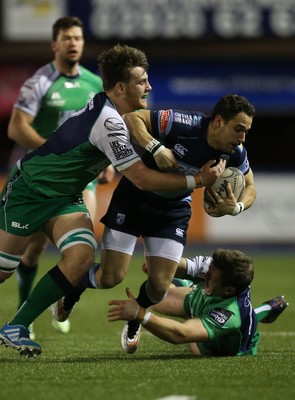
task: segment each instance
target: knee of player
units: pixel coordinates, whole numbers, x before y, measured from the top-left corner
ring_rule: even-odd
[[[18,266],[21,259],[20,255],[11,254],[3,252],[0,251],[0,283],[2,283],[6,280],[10,278],[10,276],[14,273]]]
[[[118,273],[110,274],[104,274],[103,272],[100,278],[100,286],[103,288],[107,289],[115,287],[117,285],[122,282],[125,276],[126,275],[120,272],[116,272]]]
[[[71,268],[75,266],[82,270],[83,270],[87,271],[95,262],[95,255],[94,251],[90,246],[84,245],[80,245],[78,246],[73,246],[62,252],[62,260],[63,264],[67,264],[72,267]]]

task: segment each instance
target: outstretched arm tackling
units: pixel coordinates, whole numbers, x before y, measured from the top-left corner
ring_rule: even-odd
[[[111,322],[121,320],[137,320],[149,331],[161,339],[174,344],[181,344],[209,340],[209,336],[207,331],[199,318],[190,319],[183,322],[176,321],[168,318],[157,316],[151,313],[138,305],[138,304],[131,293],[128,288],[126,292],[129,300],[111,300],[109,303],[110,307],[108,313],[108,320]]]

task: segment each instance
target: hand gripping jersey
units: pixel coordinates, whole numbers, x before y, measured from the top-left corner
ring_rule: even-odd
[[[250,288],[248,288],[239,295],[234,297],[226,298],[215,296],[209,296],[204,293],[204,281],[202,278],[207,271],[213,258],[209,257],[198,256],[187,260],[189,276],[194,283],[192,292],[187,295],[185,299],[184,306],[187,313],[190,318],[200,318],[210,337],[210,341],[201,342],[197,343],[199,349],[203,355],[220,356],[251,355],[256,354],[257,350],[259,335],[257,330],[257,321],[255,312],[252,307],[250,300]]]
[[[111,163],[120,171],[125,169],[140,159],[130,142],[130,135],[122,118],[104,92],[99,93],[83,108],[68,118],[44,144],[24,157],[19,164],[23,178],[28,187],[40,194],[49,197],[59,197],[79,194],[85,187],[92,180]]]
[[[47,139],[59,125],[67,119],[74,112],[83,108],[92,97],[97,93],[103,90],[101,78],[83,67],[79,65],[79,73],[75,76],[66,76],[60,73],[56,68],[53,61],[40,68],[34,75],[24,82],[21,88],[19,97],[15,105],[15,107],[33,116],[34,120],[32,126],[43,138]]]

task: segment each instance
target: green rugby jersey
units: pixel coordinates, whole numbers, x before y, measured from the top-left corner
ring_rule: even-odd
[[[111,101],[104,92],[95,95],[85,107],[71,115],[42,146],[29,153],[17,163],[25,182],[29,188],[46,197],[59,197],[76,195],[83,191],[85,186],[110,164],[120,171],[124,170],[140,159],[130,141],[130,134],[122,118]]]
[[[19,97],[14,106],[31,115],[34,117],[33,127],[43,138],[47,139],[59,125],[67,119],[74,112],[84,107],[91,98],[97,93],[103,90],[101,78],[80,65],[78,75],[70,77],[62,74],[56,69],[54,62],[51,62],[40,68],[34,75],[24,82],[21,88]]]
[[[226,298],[206,295],[204,292],[204,275],[208,270],[212,259],[211,257],[198,256],[187,259],[187,270],[189,273],[188,277],[193,280],[193,290],[185,298],[184,305],[187,315],[191,318],[200,318],[211,340],[197,343],[199,349],[203,355],[220,356],[251,355],[256,354],[258,345],[259,335],[257,329],[257,321],[255,312],[251,304],[250,297],[250,288],[248,288],[239,295],[234,297]]]

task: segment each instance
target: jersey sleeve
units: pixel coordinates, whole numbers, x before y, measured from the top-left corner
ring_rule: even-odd
[[[130,140],[130,134],[126,125],[119,113],[110,105],[106,105],[102,111],[92,130],[90,140],[92,144],[93,144],[106,155],[113,165],[118,171],[123,171],[134,163],[140,160],[140,158],[133,147]]]
[[[194,256],[196,257],[188,258],[186,259],[187,265],[187,275],[193,279],[193,280],[197,278],[203,278],[205,273],[207,272],[211,263],[212,259],[212,257],[208,256]]]
[[[51,85],[53,80],[58,73],[56,71],[52,71],[50,65],[48,64],[37,71],[35,74],[25,81],[20,90],[19,95],[14,107],[19,109],[35,117],[37,115],[41,105],[42,99],[45,94]]]
[[[231,155],[228,164],[227,162],[227,167],[232,167],[230,166],[236,167],[241,170],[241,171],[245,176],[249,171],[250,167],[246,149],[242,144],[238,146],[237,146],[234,151]]]
[[[152,135],[157,138],[163,139],[168,135],[171,130],[173,122],[173,112],[170,108],[169,110],[165,110],[151,111],[151,117]]]

